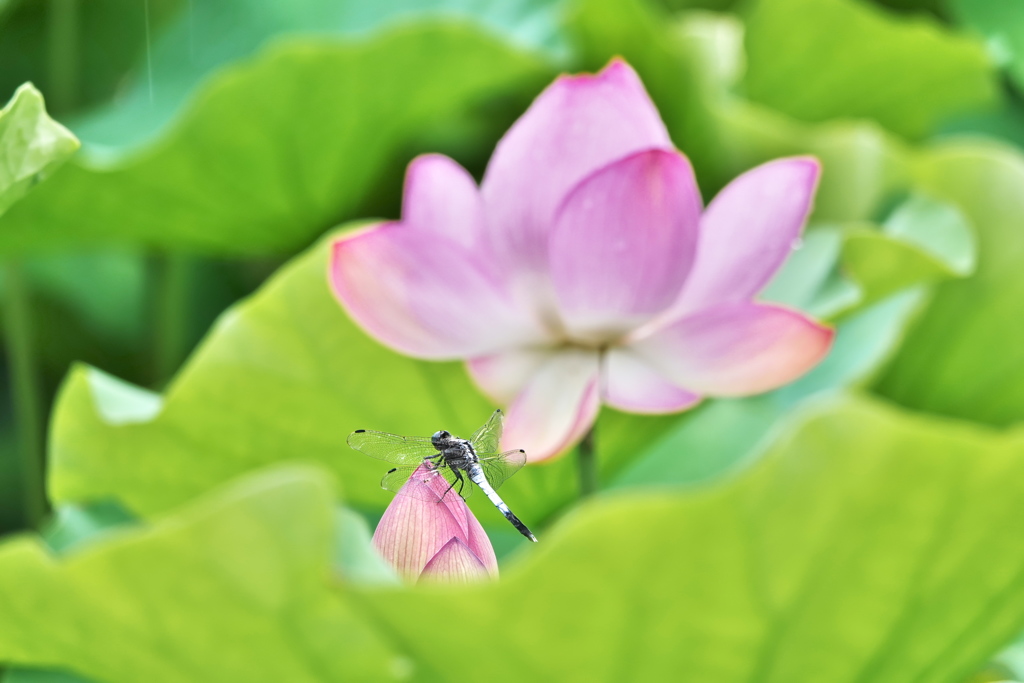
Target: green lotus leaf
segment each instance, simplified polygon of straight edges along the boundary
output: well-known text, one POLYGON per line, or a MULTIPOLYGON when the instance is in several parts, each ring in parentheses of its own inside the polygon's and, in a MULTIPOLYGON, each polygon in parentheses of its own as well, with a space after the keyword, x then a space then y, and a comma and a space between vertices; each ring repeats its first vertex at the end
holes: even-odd
POLYGON ((934 131, 944 120, 963 113, 985 109, 995 103, 998 91, 995 67, 981 43, 970 36, 953 33, 928 16, 898 16, 870 4, 848 0, 757 0, 746 15, 747 73, 743 83, 749 98, 804 121, 823 121, 835 118, 869 118, 900 135, 918 139, 934 131))
MULTIPOLYGON (((0 250, 6 253, 99 244, 128 243, 221 254, 286 253, 306 245, 342 218, 371 214, 379 206, 382 177, 396 179, 407 160, 423 146, 443 146, 484 156, 513 114, 501 117, 479 109, 487 102, 510 93, 535 92, 550 76, 549 68, 539 59, 468 26, 439 25, 402 28, 353 44, 327 38, 281 41, 248 61, 217 72, 194 97, 189 107, 157 144, 111 163, 84 157, 64 167, 52 180, 8 213, 0 230, 0 250)), ((398 181, 387 185, 393 193, 398 181)))
POLYGON ((976 255, 973 230, 961 212, 955 206, 921 195, 913 195, 898 207, 880 228, 873 226, 849 226, 844 235, 842 265, 848 276, 857 283, 862 292, 861 303, 872 303, 899 291, 922 284, 930 284, 948 279, 969 276, 975 268, 976 255))
POLYGON ((7 670, 2 680, 2 683, 94 683, 80 676, 64 672, 44 669, 30 669, 19 668, 7 670))
POLYGON ((1024 82, 1024 5, 1014 2, 1004 2, 1000 0, 949 0, 947 4, 952 13, 962 23, 984 35, 988 42, 989 49, 995 59, 1006 68, 1018 85, 1024 82))
POLYGON ((346 525, 336 513, 329 479, 321 469, 286 465, 250 475, 148 523, 124 529, 56 559, 37 541, 27 536, 0 544, 0 659, 24 666, 60 667, 108 683, 208 679, 228 683, 257 680, 321 681, 337 679, 451 681, 521 681, 529 677, 563 681, 668 680, 681 671, 715 683, 921 680, 960 683, 1024 625, 1024 551, 1015 522, 1024 512, 1024 431, 1007 432, 910 413, 866 399, 837 398, 807 406, 786 421, 757 465, 716 487, 649 489, 596 497, 559 522, 521 557, 505 562, 500 582, 454 587, 364 585, 337 576, 334 534, 346 525), (440 642, 446 628, 472 634, 473 661, 454 657, 440 642), (116 638, 118 649, 102 646, 116 638))
POLYGON ((55 501, 68 502, 115 498, 137 513, 148 514, 177 505, 237 475, 280 460, 297 458, 321 462, 345 481, 351 502, 381 509, 389 497, 377 487, 381 464, 350 449, 344 439, 356 428, 374 428, 413 434, 431 434, 443 425, 469 434, 493 409, 476 393, 459 364, 428 364, 396 354, 373 341, 349 320, 326 285, 328 239, 272 278, 255 297, 227 311, 163 396, 130 385, 97 370, 80 367, 70 374, 56 406, 52 432, 50 491, 55 501))
POLYGON ((0 214, 4 214, 10 207, 24 197, 27 191, 44 178, 50 175, 79 148, 79 142, 68 130, 48 116, 41 93, 30 84, 25 84, 18 88, 11 100, 0 112, 0 179, 0 214))
POLYGON ((171 682, 191 680, 230 681, 284 680, 309 683, 330 680, 395 680, 395 668, 409 667, 331 587, 335 529, 334 495, 328 477, 321 471, 293 466, 255 474, 148 527, 131 529, 89 545, 64 560, 56 560, 36 539, 26 536, 0 545, 0 600, 5 605, 0 621, 0 660, 30 666, 47 665, 67 669, 106 683, 134 681, 171 682))
POLYGON ((759 465, 726 485, 695 490, 625 493, 584 505, 545 536, 525 561, 505 571, 499 584, 439 592, 359 590, 366 607, 393 632, 419 667, 446 681, 479 681, 480 668, 452 666, 450 654, 422 635, 443 614, 467 633, 494 635, 474 640, 475 659, 493 681, 520 681, 528 677, 562 681, 668 680, 677 676, 718 683, 765 681, 769 683, 963 681, 1024 625, 1024 551, 1015 522, 1024 512, 1024 433, 998 434, 977 426, 912 415, 864 400, 821 403, 787 426, 759 465))
POLYGON ((1024 159, 1019 152, 997 143, 960 141, 940 144, 920 156, 915 172, 922 190, 953 204, 973 225, 978 247, 976 272, 968 278, 946 281, 938 286, 931 304, 911 330, 906 341, 879 382, 878 392, 913 408, 1000 425, 1014 424, 1024 416, 1024 347, 1020 343, 1020 302, 1024 296, 1024 271, 1019 267, 1024 250, 1024 233, 1019 229, 1024 210, 1024 159))
MULTIPOLYGON (((117 157, 164 134, 196 94, 217 71, 238 62, 250 59, 275 42, 313 34, 351 41, 404 24, 459 23, 537 52, 557 52, 563 49, 556 23, 559 0, 379 0, 369 3, 352 0, 308 0, 268 4, 260 0, 222 0, 212 4, 170 0, 151 0, 146 7, 135 7, 127 0, 95 0, 81 10, 81 31, 89 86, 96 86, 97 70, 89 59, 95 43, 102 43, 106 59, 102 67, 111 68, 110 42, 97 35, 115 25, 119 30, 112 40, 121 43, 143 42, 147 9, 151 37, 146 50, 136 49, 133 73, 123 81, 114 101, 71 121, 72 127, 87 145, 117 157), (139 32, 124 31, 125 24, 134 20, 139 32)), ((28 46, 36 50, 43 41, 38 40, 28 46)))

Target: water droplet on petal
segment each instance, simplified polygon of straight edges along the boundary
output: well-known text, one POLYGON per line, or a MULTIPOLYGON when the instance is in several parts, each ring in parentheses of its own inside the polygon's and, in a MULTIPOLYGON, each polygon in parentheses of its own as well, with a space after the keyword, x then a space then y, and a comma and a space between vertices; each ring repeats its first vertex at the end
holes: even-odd
POLYGON ((803 247, 803 242, 802 238, 798 237, 791 242, 791 250, 798 250, 803 247))

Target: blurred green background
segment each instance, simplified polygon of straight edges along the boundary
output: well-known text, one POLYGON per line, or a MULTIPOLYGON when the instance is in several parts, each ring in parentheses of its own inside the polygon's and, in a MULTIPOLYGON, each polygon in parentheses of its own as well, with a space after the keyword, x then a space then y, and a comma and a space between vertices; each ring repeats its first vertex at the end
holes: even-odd
POLYGON ((29 80, 82 147, 47 119, 35 90, 21 89, 0 120, 0 292, 5 353, 0 377, 0 634, 5 683, 36 681, 277 681, 396 680, 992 681, 1024 676, 1018 633, 1024 632, 1024 431, 1024 155, 1024 4, 999 0, 424 0, 293 0, 9 0, 0 3, 0 91, 5 98, 29 80), (507 501, 543 540, 531 549, 480 501, 472 501, 502 560, 502 583, 457 590, 382 587, 365 552, 369 529, 387 503, 377 464, 349 451, 343 439, 355 427, 399 432, 472 431, 491 410, 457 365, 413 362, 375 344, 349 321, 326 289, 326 241, 362 219, 398 217, 404 165, 419 152, 443 151, 479 177, 498 138, 559 71, 597 70, 618 54, 638 69, 677 144, 693 161, 705 200, 746 168, 782 155, 812 153, 824 162, 822 185, 804 242, 763 296, 813 312, 838 326, 836 348, 819 368, 792 385, 757 398, 711 401, 681 416, 643 417, 603 410, 597 429, 602 495, 580 503, 573 456, 523 471, 507 484, 507 501), (464 660, 438 644, 446 627, 473 635, 474 655, 464 660))

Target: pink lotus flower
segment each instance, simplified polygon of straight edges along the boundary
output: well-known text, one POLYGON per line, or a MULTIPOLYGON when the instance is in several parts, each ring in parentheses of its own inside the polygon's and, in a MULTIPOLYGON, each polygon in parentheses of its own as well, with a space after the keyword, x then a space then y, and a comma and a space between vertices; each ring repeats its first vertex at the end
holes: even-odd
POLYGON ((374 533, 373 542, 380 555, 407 581, 428 580, 454 582, 466 582, 489 576, 497 578, 498 570, 496 557, 489 539, 463 499, 455 491, 447 491, 448 485, 440 476, 420 476, 427 472, 422 466, 410 478, 385 511, 374 533))
POLYGON ((802 230, 817 186, 819 163, 807 157, 774 160, 737 177, 704 209, 689 160, 673 147, 662 121, 633 69, 617 59, 597 75, 560 76, 499 141, 479 189, 467 171, 441 154, 417 157, 407 169, 402 221, 381 223, 344 237, 335 244, 330 274, 334 293, 354 319, 381 342, 408 355, 428 359, 465 359, 477 386, 499 403, 509 404, 503 443, 526 449, 532 461, 547 458, 568 448, 594 423, 601 403, 629 412, 666 413, 692 408, 703 396, 739 396, 762 392, 792 381, 823 359, 834 333, 800 313, 753 299, 784 262, 802 230))

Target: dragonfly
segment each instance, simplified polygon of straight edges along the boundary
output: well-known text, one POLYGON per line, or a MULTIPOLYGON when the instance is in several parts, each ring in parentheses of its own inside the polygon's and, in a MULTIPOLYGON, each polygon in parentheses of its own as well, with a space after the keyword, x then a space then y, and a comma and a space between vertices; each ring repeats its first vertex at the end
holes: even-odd
POLYGON ((372 430, 357 430, 349 435, 347 442, 352 448, 372 457, 395 465, 382 478, 381 487, 386 490, 423 499, 429 502, 437 502, 457 488, 457 495, 468 498, 473 488, 465 486, 467 480, 476 485, 519 532, 534 543, 538 540, 509 508, 496 492, 502 483, 518 471, 526 462, 525 451, 518 449, 498 452, 503 423, 503 414, 499 408, 469 439, 462 439, 444 430, 437 431, 430 437, 405 436, 372 430), (434 487, 428 486, 403 487, 412 476, 421 477, 424 484, 440 476, 447 485, 444 493, 439 499, 434 487))

